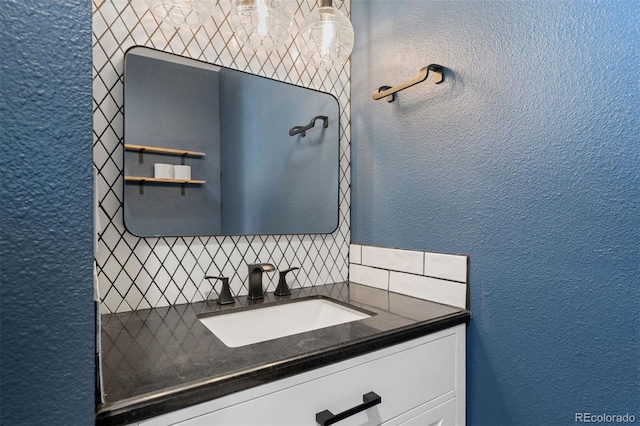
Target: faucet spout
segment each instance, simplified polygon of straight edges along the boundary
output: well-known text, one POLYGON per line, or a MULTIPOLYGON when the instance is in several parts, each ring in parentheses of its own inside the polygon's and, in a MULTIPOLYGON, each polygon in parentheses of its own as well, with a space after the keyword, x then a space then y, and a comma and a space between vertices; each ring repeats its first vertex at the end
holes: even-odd
POLYGON ((258 264, 248 264, 249 273, 248 280, 248 299, 253 300, 263 299, 264 297, 262 282, 262 272, 270 272, 275 270, 275 268, 272 264, 266 263, 260 263, 258 264))

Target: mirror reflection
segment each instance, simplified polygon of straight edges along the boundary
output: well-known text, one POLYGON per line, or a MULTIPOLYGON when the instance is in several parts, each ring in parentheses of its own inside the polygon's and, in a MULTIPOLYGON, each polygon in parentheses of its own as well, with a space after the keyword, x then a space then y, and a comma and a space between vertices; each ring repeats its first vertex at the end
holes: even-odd
POLYGON ((338 225, 339 106, 336 99, 329 94, 143 47, 133 47, 125 53, 124 82, 124 163, 125 167, 124 202, 124 222, 130 232, 139 236, 177 236, 332 233, 338 225))

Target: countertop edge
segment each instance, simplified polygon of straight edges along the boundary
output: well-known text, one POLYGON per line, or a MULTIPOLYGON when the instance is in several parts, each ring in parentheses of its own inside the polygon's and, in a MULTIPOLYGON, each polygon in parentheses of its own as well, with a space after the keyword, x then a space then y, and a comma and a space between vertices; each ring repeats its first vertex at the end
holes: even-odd
POLYGON ((175 388, 171 388, 161 392, 104 405, 96 413, 96 425, 101 426, 121 425, 132 423, 222 397, 273 381, 288 377, 395 345, 470 321, 470 311, 464 310, 452 314, 386 332, 353 342, 295 357, 238 374, 234 374, 175 388))

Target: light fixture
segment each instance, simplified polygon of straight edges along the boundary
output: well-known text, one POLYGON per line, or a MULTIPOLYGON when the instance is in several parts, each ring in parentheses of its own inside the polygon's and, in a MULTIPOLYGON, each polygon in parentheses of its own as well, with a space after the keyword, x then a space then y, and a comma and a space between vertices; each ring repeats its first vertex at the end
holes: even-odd
POLYGON ((212 9, 216 0, 145 0, 149 8, 155 17, 168 24, 179 27, 195 28, 201 26, 211 15, 212 9))
POLYGON ((291 0, 232 0, 232 23, 236 37, 242 44, 248 44, 255 50, 263 50, 268 52, 279 48, 286 42, 289 36, 295 10, 291 0))
POLYGON ((321 69, 337 68, 346 62, 352 51, 354 43, 354 33, 352 24, 345 14, 333 6, 333 0, 320 0, 320 7, 312 12, 303 22, 296 40, 300 53, 307 63, 321 69))

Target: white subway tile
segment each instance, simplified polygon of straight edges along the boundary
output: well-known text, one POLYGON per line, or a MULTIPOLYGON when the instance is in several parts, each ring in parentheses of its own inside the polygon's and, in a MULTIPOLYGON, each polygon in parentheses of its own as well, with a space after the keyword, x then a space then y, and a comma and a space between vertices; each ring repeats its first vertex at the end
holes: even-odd
POLYGON ((462 308, 466 308, 466 285, 464 284, 427 277, 408 274, 397 272, 390 272, 389 291, 450 305, 462 308))
POLYGON ((361 258, 361 255, 362 245, 352 244, 350 246, 349 259, 350 263, 362 264, 361 258))
POLYGON ((367 246, 362 246, 362 264, 391 270, 400 271, 417 274, 423 274, 423 252, 406 250, 367 246))
POLYGON ((355 282, 361 284, 386 290, 388 290, 389 280, 389 271, 355 264, 350 264, 349 275, 349 281, 355 282))
POLYGON ((467 283, 467 256, 461 255, 456 255, 437 253, 426 252, 424 260, 424 275, 439 278, 457 281, 463 283, 467 283))

